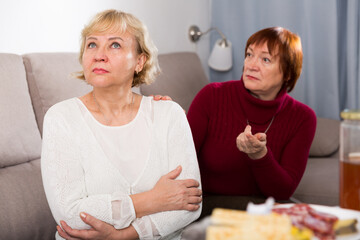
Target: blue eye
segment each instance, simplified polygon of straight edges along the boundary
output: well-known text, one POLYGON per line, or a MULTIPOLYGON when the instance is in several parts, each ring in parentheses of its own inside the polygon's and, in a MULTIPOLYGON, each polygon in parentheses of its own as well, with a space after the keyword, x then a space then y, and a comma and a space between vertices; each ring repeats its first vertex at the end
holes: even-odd
POLYGON ((250 57, 251 55, 251 53, 247 52, 246 55, 246 57, 250 57))
POLYGON ((121 45, 119 43, 115 42, 111 44, 112 49, 113 48, 117 48, 116 49, 121 47, 121 45))
POLYGON ((96 46, 97 45, 93 42, 92 42, 88 44, 88 48, 95 48, 96 46))
POLYGON ((270 59, 268 58, 263 58, 263 61, 267 63, 271 62, 270 61, 270 59))

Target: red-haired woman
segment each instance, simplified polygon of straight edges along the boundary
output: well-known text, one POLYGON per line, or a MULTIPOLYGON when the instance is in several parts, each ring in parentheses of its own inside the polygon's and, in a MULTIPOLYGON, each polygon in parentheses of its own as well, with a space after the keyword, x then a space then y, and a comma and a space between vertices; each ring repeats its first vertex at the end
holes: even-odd
POLYGON ((303 56, 300 37, 286 29, 279 27, 273 27, 258 31, 249 38, 246 45, 243 74, 240 80, 209 84, 202 89, 195 98, 191 105, 187 116, 191 127, 197 153, 200 169, 204 194, 203 215, 209 215, 213 207, 227 207, 244 209, 249 201, 261 202, 270 195, 277 200, 288 200, 296 189, 304 173, 310 148, 316 130, 316 115, 312 109, 291 97, 287 94, 293 89, 301 73, 303 56))

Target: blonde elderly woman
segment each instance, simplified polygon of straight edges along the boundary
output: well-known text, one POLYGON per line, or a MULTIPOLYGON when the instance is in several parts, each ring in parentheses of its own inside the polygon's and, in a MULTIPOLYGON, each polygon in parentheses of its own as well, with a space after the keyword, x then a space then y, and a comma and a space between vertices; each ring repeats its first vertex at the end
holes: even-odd
POLYGON ((58 224, 56 238, 77 239, 180 239, 182 228, 198 218, 201 211, 201 201, 200 176, 190 128, 183 110, 179 105, 171 101, 153 101, 152 97, 146 97, 132 92, 132 87, 150 83, 159 71, 156 48, 151 41, 145 26, 134 15, 114 10, 109 10, 97 14, 89 24, 83 29, 80 59, 83 69, 79 76, 92 86, 93 90, 84 96, 63 101, 51 107, 45 116, 41 165, 45 192, 53 215, 58 224))

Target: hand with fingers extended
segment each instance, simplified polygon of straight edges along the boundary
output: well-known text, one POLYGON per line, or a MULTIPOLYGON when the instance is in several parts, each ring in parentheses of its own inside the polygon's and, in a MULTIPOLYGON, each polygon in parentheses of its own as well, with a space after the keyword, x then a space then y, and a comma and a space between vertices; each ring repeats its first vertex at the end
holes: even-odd
POLYGON ((166 96, 165 94, 165 96, 159 95, 149 95, 152 96, 155 101, 164 100, 168 100, 172 101, 172 98, 170 96, 166 96))
POLYGON ((252 159, 259 159, 263 157, 267 154, 267 150, 266 143, 267 143, 266 138, 267 137, 265 133, 257 133, 253 135, 251 131, 251 126, 247 125, 244 131, 245 132, 240 133, 237 138, 236 141, 237 148, 241 151, 245 153, 252 159))
POLYGON ((198 210, 202 201, 202 190, 198 188, 200 186, 199 182, 193 179, 175 180, 180 174, 182 170, 182 166, 178 166, 177 168, 165 175, 161 177, 151 191, 156 198, 157 202, 158 211, 181 210, 194 211, 198 210))
POLYGON ((138 235, 135 229, 131 226, 124 229, 117 230, 113 226, 98 219, 90 215, 85 213, 81 213, 80 216, 83 221, 91 227, 90 229, 80 230, 74 229, 67 225, 66 221, 60 221, 61 227, 57 225, 57 229, 60 236, 68 240, 81 240, 85 239, 94 240, 105 240, 103 239, 109 240, 114 239, 118 240, 127 239, 138 239, 138 235))

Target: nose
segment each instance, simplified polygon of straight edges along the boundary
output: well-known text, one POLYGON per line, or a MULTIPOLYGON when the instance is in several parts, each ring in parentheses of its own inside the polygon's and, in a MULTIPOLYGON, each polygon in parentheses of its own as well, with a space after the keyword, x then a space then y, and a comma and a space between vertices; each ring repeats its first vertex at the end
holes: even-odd
POLYGON ((249 58, 247 58, 245 62, 245 68, 248 68, 250 70, 255 71, 259 70, 258 59, 259 58, 253 57, 249 58))
POLYGON ((94 60, 97 61, 101 61, 106 62, 108 61, 107 52, 106 54, 106 49, 103 47, 99 48, 101 47, 97 48, 97 50, 94 56, 94 60))

